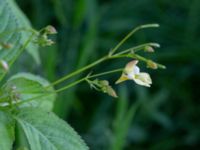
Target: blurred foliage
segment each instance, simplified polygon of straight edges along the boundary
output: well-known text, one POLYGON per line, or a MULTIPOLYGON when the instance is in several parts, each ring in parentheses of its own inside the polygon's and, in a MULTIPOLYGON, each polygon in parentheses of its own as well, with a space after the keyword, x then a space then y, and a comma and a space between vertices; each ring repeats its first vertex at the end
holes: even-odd
MULTIPOLYGON (((200 23, 199 19, 200 13, 200 0, 173 0, 98 0, 17 0, 17 2, 30 19, 34 27, 38 29, 50 24, 56 27, 58 31, 56 46, 40 49, 42 65, 37 66, 29 61, 29 56, 23 55, 18 63, 21 68, 17 67, 16 69, 26 70, 39 73, 53 81, 58 78, 93 61, 107 52, 118 43, 120 39, 130 31, 135 26, 146 23, 158 23, 162 26, 157 30, 145 30, 138 33, 126 43, 126 47, 149 41, 153 41, 160 43, 162 47, 151 57, 167 66, 166 70, 153 71, 147 70, 151 75, 153 79, 153 85, 150 89, 144 88, 129 82, 119 86, 118 90, 120 99, 116 100, 91 90, 87 84, 82 84, 67 91, 59 95, 55 108, 55 112, 60 116, 68 121, 84 138, 92 150, 118 150, 122 149, 133 150, 144 150, 148 149, 153 150, 194 149, 199 149, 200 144, 200 105, 199 101, 200 77, 200 23)), ((105 71, 111 68, 115 68, 119 66, 123 66, 127 61, 114 62, 104 63, 92 71, 105 71)), ((107 77, 113 84, 119 75, 116 75, 107 77)), ((79 75, 71 81, 81 78, 79 75)))

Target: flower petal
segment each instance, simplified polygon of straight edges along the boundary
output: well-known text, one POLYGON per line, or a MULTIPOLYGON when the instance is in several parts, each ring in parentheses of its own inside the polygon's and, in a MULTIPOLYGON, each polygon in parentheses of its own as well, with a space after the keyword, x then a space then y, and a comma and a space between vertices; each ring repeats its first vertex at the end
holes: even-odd
POLYGON ((122 74, 120 78, 114 83, 117 84, 118 84, 129 79, 126 75, 122 74))
POLYGON ((137 60, 132 60, 134 61, 130 61, 130 62, 126 64, 125 68, 125 72, 128 73, 132 72, 135 66, 138 62, 137 60))
POLYGON ((136 75, 135 76, 133 79, 136 83, 143 86, 150 87, 152 83, 152 81, 150 75, 147 73, 138 73, 140 74, 136 75))
POLYGON ((133 68, 133 73, 135 74, 139 74, 140 72, 140 68, 139 67, 135 65, 133 68))

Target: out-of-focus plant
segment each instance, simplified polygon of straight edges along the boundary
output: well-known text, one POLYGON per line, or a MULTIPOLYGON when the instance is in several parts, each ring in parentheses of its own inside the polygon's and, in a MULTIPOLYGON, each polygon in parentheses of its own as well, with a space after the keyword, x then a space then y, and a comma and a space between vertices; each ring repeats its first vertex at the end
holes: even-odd
MULTIPOLYGON (((137 84, 149 87, 152 83, 150 75, 147 73, 142 73, 136 64, 140 61, 146 63, 148 68, 156 69, 160 68, 164 69, 164 66, 142 56, 138 54, 139 51, 154 52, 154 48, 160 47, 158 43, 147 43, 119 51, 119 49, 133 34, 142 29, 158 27, 158 24, 149 24, 139 26, 134 29, 126 36, 112 49, 104 56, 90 64, 83 67, 51 83, 40 77, 29 73, 19 73, 10 78, 1 86, 0 93, 0 140, 1 138, 0 147, 1 150, 16 149, 25 149, 38 150, 46 149, 61 150, 68 149, 72 150, 89 149, 80 137, 68 124, 57 117, 52 111, 55 99, 57 93, 64 91, 84 81, 88 83, 91 88, 109 95, 116 98, 117 94, 107 80, 101 80, 97 77, 119 72, 122 72, 122 76, 115 83, 119 83, 125 80, 134 80, 137 84), (98 65, 103 62, 115 59, 117 60, 123 58, 128 58, 132 60, 123 68, 119 68, 96 74, 89 73, 84 77, 68 84, 58 89, 54 89, 53 86, 60 84, 71 78, 88 70, 98 65)), ((50 25, 38 31, 32 28, 29 22, 14 2, 9 0, 0 0, 0 6, 2 21, 0 25, 1 32, 0 35, 0 79, 2 80, 20 54, 26 50, 31 54, 37 63, 40 63, 39 55, 37 49, 38 46, 50 46, 54 43, 49 36, 57 33, 56 29, 50 25)), ((130 115, 133 110, 131 108, 130 115)), ((126 122, 130 122, 130 118, 126 122)))

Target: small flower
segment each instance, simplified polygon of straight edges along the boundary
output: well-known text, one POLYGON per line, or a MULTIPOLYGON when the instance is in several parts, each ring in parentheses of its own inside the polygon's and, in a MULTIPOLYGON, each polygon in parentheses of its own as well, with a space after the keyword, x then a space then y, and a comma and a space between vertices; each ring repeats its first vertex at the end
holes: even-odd
POLYGON ((149 74, 144 72, 140 72, 140 68, 136 65, 138 62, 137 60, 134 60, 130 62, 126 65, 124 70, 121 76, 116 82, 116 84, 120 83, 127 80, 132 80, 136 82, 138 84, 143 86, 150 87, 152 83, 152 82, 151 78, 149 74))

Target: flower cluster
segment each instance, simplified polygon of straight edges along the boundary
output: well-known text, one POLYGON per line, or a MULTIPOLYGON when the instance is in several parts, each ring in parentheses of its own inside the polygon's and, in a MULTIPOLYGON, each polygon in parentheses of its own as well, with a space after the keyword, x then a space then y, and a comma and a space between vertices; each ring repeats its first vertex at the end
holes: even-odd
POLYGON ((48 26, 44 28, 40 31, 39 31, 37 36, 35 40, 35 44, 36 43, 41 46, 43 47, 46 46, 50 46, 55 43, 54 42, 54 41, 50 39, 49 39, 48 35, 52 35, 57 34, 57 32, 55 28, 53 26, 49 25, 48 26))

